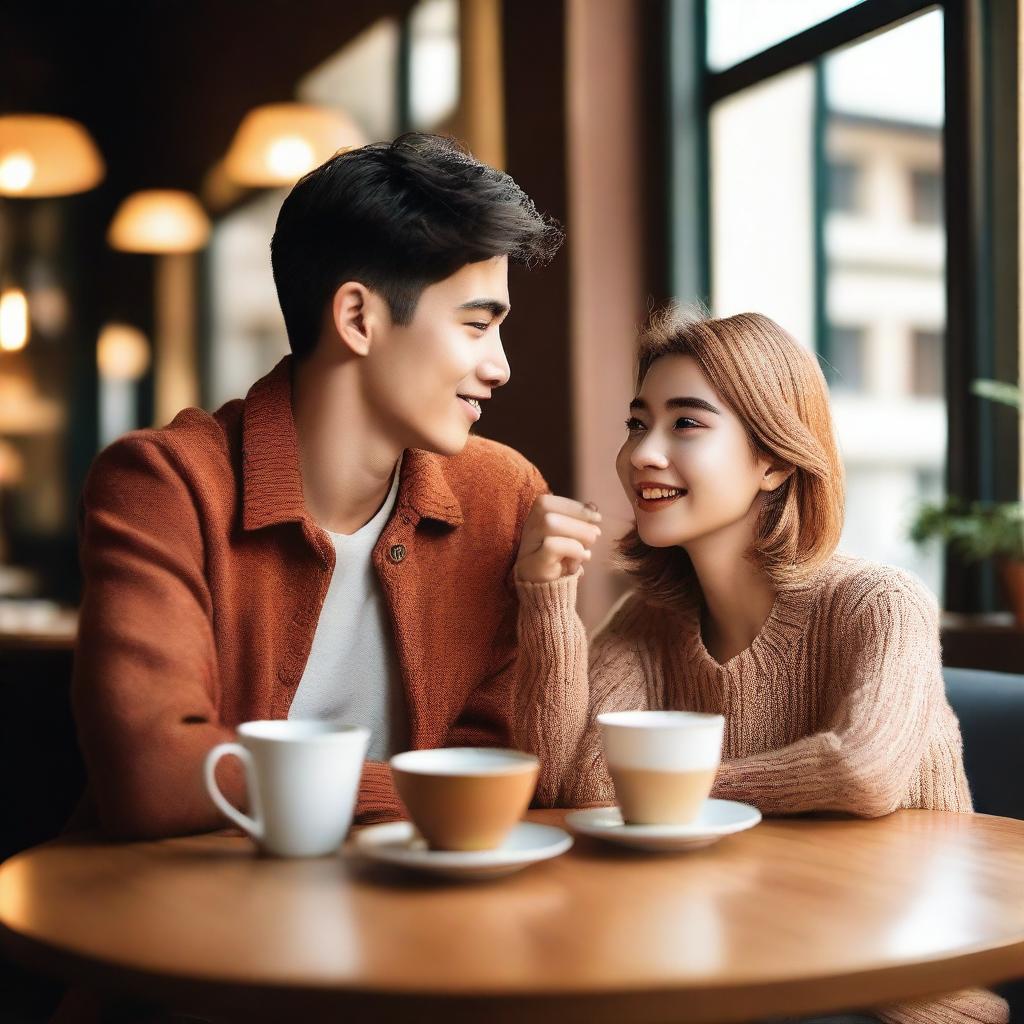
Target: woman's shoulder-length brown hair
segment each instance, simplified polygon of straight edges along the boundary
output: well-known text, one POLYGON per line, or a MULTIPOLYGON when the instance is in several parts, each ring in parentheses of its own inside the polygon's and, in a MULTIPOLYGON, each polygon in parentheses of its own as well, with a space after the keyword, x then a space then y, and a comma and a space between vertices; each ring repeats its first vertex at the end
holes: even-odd
MULTIPOLYGON (((662 356, 674 354, 692 356, 712 388, 742 421, 753 451, 795 469, 779 488, 764 496, 748 557, 770 577, 778 590, 791 590, 805 583, 837 549, 844 513, 844 473, 834 434, 826 382, 814 355, 771 319, 753 312, 720 319, 672 306, 655 316, 640 337, 636 381, 638 391, 651 365, 662 356)), ((695 597, 696 576, 688 555, 681 547, 651 548, 642 542, 635 527, 619 542, 620 565, 638 580, 643 593, 656 601, 674 604, 695 597)))

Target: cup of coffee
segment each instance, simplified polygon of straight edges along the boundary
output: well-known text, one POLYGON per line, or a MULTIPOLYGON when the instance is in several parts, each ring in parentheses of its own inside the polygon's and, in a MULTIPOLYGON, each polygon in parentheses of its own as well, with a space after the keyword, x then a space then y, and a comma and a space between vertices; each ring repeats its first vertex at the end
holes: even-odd
POLYGON ((314 857, 336 853, 351 824, 370 730, 330 721, 300 720, 250 721, 237 727, 238 742, 219 744, 208 753, 204 768, 207 790, 218 809, 253 838, 263 852, 284 857, 314 857), (228 802, 217 786, 214 771, 219 760, 228 754, 240 758, 245 767, 251 814, 246 815, 228 802))
POLYGON ((626 824, 687 824, 695 820, 710 792, 721 759, 724 731, 724 717, 720 715, 681 711, 629 711, 598 714, 606 762, 614 784, 617 801, 626 824))
POLYGON ((539 772, 539 761, 533 755, 511 750, 491 748, 440 748, 409 751, 391 757, 390 765, 396 788, 414 824, 430 848, 440 850, 487 850, 497 848, 525 812, 533 796, 539 772))

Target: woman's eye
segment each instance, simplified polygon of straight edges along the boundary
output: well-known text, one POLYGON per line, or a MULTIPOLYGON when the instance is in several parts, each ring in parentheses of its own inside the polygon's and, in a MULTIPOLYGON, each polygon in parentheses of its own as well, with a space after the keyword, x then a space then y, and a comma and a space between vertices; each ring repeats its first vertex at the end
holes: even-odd
POLYGON ((646 429, 645 424, 636 417, 631 417, 625 421, 625 425, 630 432, 646 429))
POLYGON ((692 427, 699 427, 702 425, 689 417, 682 417, 677 420, 675 424, 675 429, 686 429, 692 427))

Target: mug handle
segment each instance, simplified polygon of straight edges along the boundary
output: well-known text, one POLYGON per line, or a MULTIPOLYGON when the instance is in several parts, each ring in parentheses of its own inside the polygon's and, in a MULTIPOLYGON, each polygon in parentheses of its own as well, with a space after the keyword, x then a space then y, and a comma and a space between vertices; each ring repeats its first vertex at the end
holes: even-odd
POLYGON ((205 760, 204 773, 207 790, 214 803, 222 813, 257 841, 262 840, 264 832, 264 824, 258 789, 256 782, 254 762, 250 753, 246 748, 236 742, 226 742, 218 745, 209 751, 205 760), (244 763, 248 790, 254 816, 250 817, 239 810, 226 799, 218 787, 215 776, 215 768, 220 759, 226 755, 235 755, 244 763))

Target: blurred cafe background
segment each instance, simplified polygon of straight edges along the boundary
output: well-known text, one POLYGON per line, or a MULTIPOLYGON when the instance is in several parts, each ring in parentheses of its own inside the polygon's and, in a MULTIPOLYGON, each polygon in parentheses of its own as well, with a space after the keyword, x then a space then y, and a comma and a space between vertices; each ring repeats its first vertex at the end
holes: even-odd
MULTIPOLYGON (((557 492, 596 501, 622 533, 629 511, 612 471, 631 388, 634 334, 648 312, 669 299, 705 301, 717 316, 755 309, 774 317, 817 354, 829 381, 848 479, 847 550, 919 573, 945 608, 944 645, 949 663, 1007 670, 1024 667, 1024 633, 1005 582, 1024 577, 1024 553, 1003 542, 972 562, 936 541, 916 545, 909 529, 925 502, 998 502, 1012 521, 1022 490, 1020 414, 1010 405, 974 393, 975 380, 1020 383, 1020 13, 1017 0, 466 0, 154 0, 100 4, 11 2, 0 7, 0 677, 5 703, 0 748, 32 786, 3 796, 9 819, 0 856, 54 829, 72 801, 80 770, 66 703, 81 578, 76 557, 76 499, 98 450, 128 430, 163 424, 188 404, 210 409, 241 395, 288 350, 270 272, 269 241, 281 200, 298 176, 340 149, 418 129, 456 135, 477 157, 505 169, 567 229, 568 242, 550 268, 511 273, 512 315, 502 332, 514 374, 481 421, 481 431, 526 453, 557 492)), ((581 613, 593 627, 628 583, 612 568, 588 570, 581 613)))

